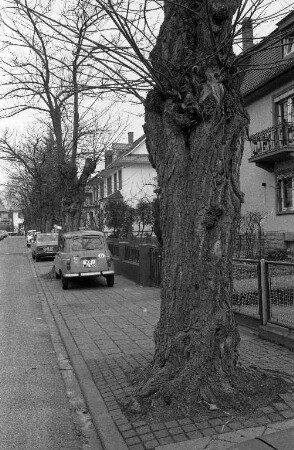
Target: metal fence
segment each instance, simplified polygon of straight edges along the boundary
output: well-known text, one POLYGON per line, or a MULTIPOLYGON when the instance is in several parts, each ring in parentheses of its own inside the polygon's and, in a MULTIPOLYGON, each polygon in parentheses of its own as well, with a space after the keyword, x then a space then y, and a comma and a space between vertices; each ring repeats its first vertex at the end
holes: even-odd
POLYGON ((119 245, 112 242, 108 242, 108 246, 110 251, 113 256, 118 257, 119 257, 119 245))
POLYGON ((233 303, 233 309, 246 315, 260 318, 261 324, 265 325, 270 322, 294 331, 294 262, 289 262, 258 260, 234 260, 234 265, 233 282, 234 286, 233 303))
POLYGON ((232 298, 233 305, 233 309, 250 316, 259 318, 261 314, 261 288, 260 265, 260 261, 251 259, 233 259, 233 300, 232 298))
POLYGON ((138 247, 130 246, 131 245, 126 245, 125 248, 124 260, 129 261, 131 261, 139 263, 140 257, 140 252, 138 247))
POLYGON ((284 326, 294 330, 294 307, 293 303, 294 295, 294 263, 288 262, 281 262, 265 261, 265 272, 267 283, 266 288, 267 294, 266 298, 268 311, 267 312, 267 318, 269 322, 284 326))
POLYGON ((155 286, 160 286, 161 282, 162 261, 161 254, 159 248, 153 247, 154 248, 150 248, 150 272, 151 284, 155 286))

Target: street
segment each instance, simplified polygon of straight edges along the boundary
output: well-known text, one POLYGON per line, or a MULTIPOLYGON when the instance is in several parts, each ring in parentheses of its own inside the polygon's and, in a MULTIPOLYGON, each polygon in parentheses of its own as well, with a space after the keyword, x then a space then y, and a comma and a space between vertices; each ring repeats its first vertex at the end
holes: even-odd
POLYGON ((0 450, 20 449, 53 450, 76 450, 98 448, 91 442, 96 439, 90 433, 86 434, 83 429, 83 425, 74 411, 74 404, 81 406, 82 401, 78 389, 70 375, 72 370, 67 363, 67 357, 58 340, 58 336, 53 324, 49 324, 44 313, 34 277, 27 256, 28 250, 25 243, 25 237, 9 237, 0 242, 0 334, 1 338, 0 355, 0 450), (66 391, 71 392, 72 399, 67 395, 66 391), (62 371, 67 373, 62 377, 62 371), (68 386, 66 381, 67 374, 68 386))

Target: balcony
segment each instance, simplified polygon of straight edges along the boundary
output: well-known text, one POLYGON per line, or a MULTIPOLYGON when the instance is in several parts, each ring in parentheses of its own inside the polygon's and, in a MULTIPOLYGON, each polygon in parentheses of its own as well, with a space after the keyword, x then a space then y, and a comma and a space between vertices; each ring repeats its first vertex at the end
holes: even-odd
POLYGON ((284 161, 288 159, 294 158, 294 123, 286 123, 280 124, 257 133, 249 137, 251 148, 251 156, 249 161, 256 163, 256 165, 270 172, 274 170, 274 166, 276 162, 284 161))

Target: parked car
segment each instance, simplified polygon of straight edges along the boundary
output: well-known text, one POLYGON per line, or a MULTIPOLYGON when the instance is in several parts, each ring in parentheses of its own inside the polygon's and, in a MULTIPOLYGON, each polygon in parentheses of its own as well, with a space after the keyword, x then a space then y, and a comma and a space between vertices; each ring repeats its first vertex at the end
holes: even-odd
POLYGON ((31 241, 32 258, 38 261, 42 258, 49 257, 54 257, 58 250, 58 233, 36 233, 34 236, 32 243, 31 241))
POLYGON ((31 243, 33 239, 36 232, 36 230, 28 230, 27 233, 27 247, 30 247, 31 245, 31 243))
POLYGON ((3 240, 4 239, 4 235, 1 229, 0 232, 0 240, 3 240))
POLYGON ((5 230, 0 230, 0 234, 2 235, 2 239, 8 237, 8 232, 5 230))
POLYGON ((102 232, 94 231, 74 231, 61 234, 59 238, 59 248, 54 260, 56 277, 61 279, 63 289, 68 289, 69 279, 72 278, 105 276, 108 287, 112 287, 114 283, 114 267, 113 260, 104 235, 102 232))

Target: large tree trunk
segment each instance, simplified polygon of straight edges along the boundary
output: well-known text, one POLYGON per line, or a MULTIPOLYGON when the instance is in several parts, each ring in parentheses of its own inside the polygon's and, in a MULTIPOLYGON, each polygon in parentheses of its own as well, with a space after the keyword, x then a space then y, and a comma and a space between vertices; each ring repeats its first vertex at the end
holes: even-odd
POLYGON ((237 74, 231 67, 233 57, 230 46, 223 48, 221 42, 227 42, 231 21, 236 5, 229 0, 215 2, 197 2, 188 0, 174 3, 167 1, 165 7, 165 17, 156 46, 151 55, 151 61, 162 87, 149 92, 146 102, 145 117, 145 130, 150 158, 157 171, 160 193, 163 268, 161 292, 161 314, 155 333, 155 353, 152 365, 138 392, 142 397, 157 392, 173 395, 183 395, 193 387, 196 393, 208 401, 215 401, 217 391, 231 392, 230 379, 235 372, 238 358, 239 337, 234 320, 231 302, 232 294, 232 253, 240 211, 242 196, 239 190, 239 168, 242 156, 244 127, 247 123, 247 116, 242 105, 237 74))

